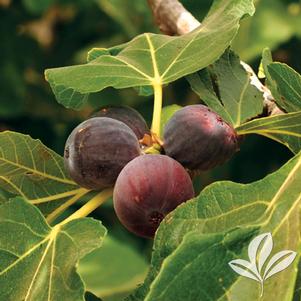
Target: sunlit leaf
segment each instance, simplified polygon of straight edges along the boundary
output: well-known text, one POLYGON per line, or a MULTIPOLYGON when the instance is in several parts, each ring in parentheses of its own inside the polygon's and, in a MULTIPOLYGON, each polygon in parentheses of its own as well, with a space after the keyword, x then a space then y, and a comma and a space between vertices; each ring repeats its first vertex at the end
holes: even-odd
POLYGON ((296 153, 301 150, 301 112, 297 112, 295 113, 291 113, 255 119, 242 125, 236 129, 240 135, 251 134, 259 134, 267 137, 285 145, 293 152, 296 153))
POLYGON ((160 271, 154 282, 152 284, 151 289, 144 300, 147 301, 169 301, 192 300, 218 300, 224 293, 224 288, 228 286, 236 277, 235 273, 231 271, 227 263, 247 245, 247 239, 256 233, 256 229, 240 229, 229 233, 223 233, 211 235, 205 235, 197 231, 193 231, 185 235, 178 248, 168 257, 164 260, 164 267, 160 271), (243 244, 239 243, 240 238, 244 240, 243 244))
POLYGON ((76 266, 79 259, 101 245, 102 239, 107 232, 100 222, 92 219, 86 218, 77 219, 51 228, 46 222, 44 218, 37 208, 21 199, 18 198, 10 201, 0 206, 0 255, 1 259, 0 266, 0 300, 49 301, 84 301, 84 286, 80 277, 76 272, 76 266))
POLYGON ((65 202, 71 198, 78 198, 88 191, 81 188, 71 180, 64 170, 63 158, 45 146, 38 140, 32 139, 31 137, 19 133, 7 131, 0 133, 0 187, 16 195, 20 195, 31 203, 41 205, 46 212, 50 212, 54 208, 65 202))
POLYGON ((166 84, 205 67, 216 60, 227 48, 237 32, 240 19, 247 14, 252 15, 254 11, 253 0, 216 0, 213 5, 208 15, 203 21, 201 27, 186 35, 178 37, 146 33, 135 38, 116 55, 102 55, 87 64, 62 68, 50 69, 46 71, 46 78, 49 82, 59 102, 67 107, 78 109, 86 103, 85 94, 100 91, 107 87, 121 88, 147 86, 166 84))

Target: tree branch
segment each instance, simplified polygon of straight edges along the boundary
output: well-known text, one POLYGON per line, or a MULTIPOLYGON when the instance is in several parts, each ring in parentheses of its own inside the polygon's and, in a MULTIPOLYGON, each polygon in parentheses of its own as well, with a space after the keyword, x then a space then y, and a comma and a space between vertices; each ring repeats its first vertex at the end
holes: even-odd
MULTIPOLYGON (((200 26, 202 24, 177 0, 148 0, 149 5, 151 9, 156 23, 162 32, 169 35, 182 35, 188 33, 193 30, 200 26)), ((264 104, 266 115, 275 115, 284 113, 276 104, 271 92, 267 87, 262 84, 253 70, 249 65, 244 62, 240 62, 246 71, 250 74, 251 84, 255 86, 259 91, 263 92, 264 104)))
POLYGON ((163 33, 170 35, 182 35, 187 33, 191 31, 200 26, 200 22, 196 19, 194 17, 190 12, 188 12, 180 2, 176 0, 147 0, 150 6, 157 25, 163 33))

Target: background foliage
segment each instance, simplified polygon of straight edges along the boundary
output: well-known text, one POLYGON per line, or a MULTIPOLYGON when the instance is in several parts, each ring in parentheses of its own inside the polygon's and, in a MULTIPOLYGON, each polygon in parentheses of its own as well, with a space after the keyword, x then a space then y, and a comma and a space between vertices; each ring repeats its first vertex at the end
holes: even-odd
MULTIPOLYGON (((62 154, 65 140, 72 128, 91 113, 100 104, 126 104, 136 108, 150 123, 152 111, 152 101, 146 97, 141 97, 132 89, 118 90, 108 89, 89 98, 89 105, 79 112, 67 110, 56 102, 48 84, 44 81, 44 69, 49 68, 84 63, 87 51, 93 47, 108 47, 125 42, 142 32, 158 32, 152 21, 152 17, 145 1, 117 0, 49 0, 45 1, 29 0, 0 0, 0 37, 2 42, 0 49, 1 58, 0 67, 0 131, 8 129, 28 134, 34 138, 39 138, 47 146, 62 154)), ((255 16, 245 20, 234 43, 234 48, 242 58, 252 65, 257 70, 262 49, 268 45, 273 51, 274 59, 288 64, 299 72, 301 71, 301 1, 281 0, 256 0, 257 10, 255 16)), ((94 283, 104 300, 113 300, 127 294, 143 279, 150 257, 151 242, 141 240, 126 232, 116 219, 110 202, 94 213, 110 231, 110 236, 106 238, 102 249, 83 260, 80 270, 84 279, 89 277, 89 265, 96 261, 109 263, 108 254, 120 252, 127 260, 122 261, 116 256, 116 261, 100 268, 98 281, 94 283), (100 277, 103 269, 117 281, 108 283, 105 278, 100 277), (125 273, 117 274, 121 270, 125 273)), ((211 172, 205 173, 196 179, 196 186, 200 189, 217 180, 232 180, 237 182, 248 183, 261 178, 283 165, 292 155, 284 146, 259 136, 248 136, 242 145, 241 150, 229 163, 211 172)), ((186 80, 182 79, 168 86, 164 91, 164 105, 172 104, 185 105, 199 102, 198 96, 191 91, 186 80)), ((212 1, 207 0, 202 2, 186 0, 183 2, 192 13, 200 19, 205 15, 212 1)), ((0 200, 5 193, 0 190, 0 200)))

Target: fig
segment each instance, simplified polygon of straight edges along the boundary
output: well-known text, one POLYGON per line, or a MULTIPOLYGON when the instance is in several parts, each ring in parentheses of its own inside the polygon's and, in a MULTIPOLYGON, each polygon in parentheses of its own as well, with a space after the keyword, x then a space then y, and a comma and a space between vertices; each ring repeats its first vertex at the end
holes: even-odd
POLYGON ((173 115, 164 128, 163 141, 163 147, 166 154, 179 162, 186 168, 192 170, 198 170, 202 171, 211 169, 228 161, 239 148, 239 138, 233 127, 222 119, 219 115, 203 105, 190 105, 179 110, 173 115))
POLYGON ((164 155, 156 154, 147 154, 136 158, 127 164, 118 176, 114 189, 113 200, 115 211, 122 224, 130 231, 142 237, 152 238, 160 223, 165 216, 180 204, 194 197, 194 191, 192 182, 187 172, 178 162, 171 158, 164 155))
POLYGON ((133 131, 124 123, 114 119, 105 117, 96 117, 87 120, 76 127, 72 132, 66 142, 64 156, 65 166, 71 178, 79 185, 88 189, 97 190, 113 186, 120 172, 127 163, 141 154, 139 142, 133 131))
POLYGON ((147 124, 144 119, 139 112, 127 106, 107 106, 101 108, 91 116, 94 117, 107 117, 118 120, 124 123, 130 128, 131 128, 139 140, 143 138, 145 134, 146 134, 150 135, 150 131, 147 124))

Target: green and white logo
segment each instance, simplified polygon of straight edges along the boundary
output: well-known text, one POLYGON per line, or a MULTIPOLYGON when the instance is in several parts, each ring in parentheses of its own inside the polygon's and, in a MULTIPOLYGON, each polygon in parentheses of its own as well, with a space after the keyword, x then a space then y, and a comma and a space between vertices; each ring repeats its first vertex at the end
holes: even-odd
POLYGON ((284 250, 277 253, 271 257, 269 261, 268 260, 272 252, 273 246, 273 241, 271 233, 265 233, 256 237, 251 241, 249 245, 248 250, 249 261, 241 259, 233 260, 229 262, 230 267, 238 274, 245 277, 252 279, 260 283, 261 287, 261 297, 263 296, 264 288, 264 284, 267 279, 280 272, 287 268, 293 262, 295 258, 297 253, 293 251, 289 250, 284 250))

